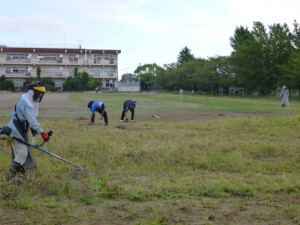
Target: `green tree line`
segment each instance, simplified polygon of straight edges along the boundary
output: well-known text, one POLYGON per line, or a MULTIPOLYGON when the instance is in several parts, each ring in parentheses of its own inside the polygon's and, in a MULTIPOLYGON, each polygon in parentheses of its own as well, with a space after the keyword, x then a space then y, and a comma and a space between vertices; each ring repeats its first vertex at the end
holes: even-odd
POLYGON ((140 80, 142 90, 149 88, 154 89, 176 91, 180 89, 189 90, 211 94, 228 94, 229 87, 237 87, 244 88, 248 94, 253 94, 268 95, 276 92, 281 85, 286 85, 291 90, 300 91, 300 29, 299 25, 295 20, 293 24, 293 30, 290 30, 287 24, 274 24, 266 27, 262 22, 254 22, 251 31, 248 27, 240 26, 235 28, 233 36, 229 40, 230 44, 233 49, 229 56, 223 56, 209 57, 208 59, 198 58, 193 55, 190 49, 186 46, 180 51, 176 63, 166 64, 162 67, 155 64, 147 64, 137 67, 133 74, 140 80))
POLYGON ((78 68, 75 68, 74 71, 74 75, 73 77, 71 76, 67 78, 64 84, 64 90, 67 91, 78 91, 93 90, 97 87, 101 87, 102 85, 102 81, 98 79, 92 79, 92 77, 86 72, 78 72, 78 68))

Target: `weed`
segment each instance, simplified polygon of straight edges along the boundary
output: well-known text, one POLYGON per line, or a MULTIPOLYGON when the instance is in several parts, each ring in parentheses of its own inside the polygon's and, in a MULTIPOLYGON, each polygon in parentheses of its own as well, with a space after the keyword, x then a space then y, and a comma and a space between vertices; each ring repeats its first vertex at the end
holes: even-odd
POLYGON ((300 222, 300 211, 299 206, 293 205, 295 204, 292 204, 285 206, 284 209, 286 217, 292 221, 296 224, 299 224, 300 222))
POLYGON ((99 196, 107 198, 113 198, 119 195, 121 195, 120 194, 122 190, 117 184, 113 184, 109 186, 106 181, 102 178, 98 178, 98 179, 92 182, 91 187, 93 189, 99 191, 99 196))

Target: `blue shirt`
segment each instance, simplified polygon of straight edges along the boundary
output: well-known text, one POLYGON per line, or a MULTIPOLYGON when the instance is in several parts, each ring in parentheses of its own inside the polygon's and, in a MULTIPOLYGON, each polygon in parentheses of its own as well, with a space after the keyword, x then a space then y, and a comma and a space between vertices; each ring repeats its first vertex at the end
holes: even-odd
POLYGON ((104 106, 104 102, 98 100, 94 100, 96 101, 93 101, 91 108, 91 112, 94 113, 96 112, 94 111, 100 110, 102 108, 103 110, 104 106))

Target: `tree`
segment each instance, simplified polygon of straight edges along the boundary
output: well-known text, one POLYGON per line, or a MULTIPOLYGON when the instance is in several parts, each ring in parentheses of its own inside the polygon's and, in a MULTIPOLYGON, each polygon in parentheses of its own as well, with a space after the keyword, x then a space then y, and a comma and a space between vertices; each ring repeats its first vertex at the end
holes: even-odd
MULTIPOLYGON (((251 92, 257 91, 263 95, 267 95, 277 88, 279 80, 284 76, 284 67, 292 53, 292 47, 291 43, 292 37, 290 32, 286 24, 282 25, 276 24, 269 26, 269 32, 261 22, 254 22, 252 32, 251 31, 252 38, 247 38, 238 44, 235 44, 235 50, 231 56, 234 74, 238 85, 248 89, 251 92)), ((236 37, 231 40, 237 40, 236 37)))
POLYGON ((6 78, 3 74, 0 78, 0 90, 8 90, 13 91, 14 89, 14 85, 12 81, 6 79, 6 78))
POLYGON ((121 76, 121 80, 120 81, 125 83, 128 82, 137 82, 138 80, 137 76, 134 74, 130 73, 126 73, 121 76))
POLYGON ((77 79, 79 75, 78 68, 76 66, 74 69, 74 78, 76 78, 77 79))
POLYGON ((296 51, 300 51, 300 27, 296 20, 294 20, 293 27, 294 25, 293 34, 293 39, 292 43, 294 48, 295 48, 296 51))
POLYGON ((253 40, 253 37, 251 33, 248 29, 247 27, 239 26, 241 27, 236 27, 233 37, 230 37, 230 43, 231 47, 235 50, 237 50, 238 46, 239 46, 245 43, 246 41, 253 40))
POLYGON ((87 84, 87 89, 90 90, 95 90, 96 87, 101 87, 102 85, 102 81, 98 79, 90 79, 87 84))
POLYGON ((148 88, 155 89, 157 89, 157 85, 156 80, 157 74, 162 70, 164 70, 161 67, 154 63, 155 64, 145 64, 141 66, 138 66, 134 72, 134 73, 139 80, 140 80, 141 88, 143 90, 148 90, 148 88))
POLYGON ((52 78, 50 77, 44 77, 40 79, 39 83, 45 87, 47 91, 53 91, 57 90, 55 88, 55 84, 52 78))
POLYGON ((177 90, 181 89, 188 90, 196 89, 196 87, 198 83, 198 77, 201 66, 201 62, 195 59, 195 60, 187 62, 181 64, 177 67, 172 70, 171 70, 166 73, 169 73, 171 77, 169 84, 169 88, 171 88, 171 90, 177 90))
POLYGON ((24 83, 23 84, 22 91, 26 90, 27 89, 29 84, 31 84, 35 82, 35 79, 32 77, 28 77, 30 78, 26 78, 24 83))
POLYGON ((46 90, 49 91, 55 91, 55 84, 52 78, 50 77, 41 77, 42 71, 40 67, 38 66, 36 70, 36 79, 32 78, 28 78, 23 85, 23 89, 26 89, 28 85, 34 82, 36 82, 44 86, 45 86, 46 90))
POLYGON ((37 81, 40 81, 41 79, 41 69, 38 65, 36 74, 37 78, 36 77, 37 81))
POLYGON ((68 77, 63 85, 63 89, 66 91, 72 91, 76 90, 75 87, 75 80, 76 82, 75 78, 74 78, 70 76, 71 77, 68 77))
POLYGON ((75 68, 74 71, 74 77, 71 77, 71 76, 67 78, 65 83, 64 84, 64 90, 69 91, 81 91, 94 89, 95 87, 100 86, 102 85, 102 81, 97 82, 96 79, 94 82, 91 76, 86 72, 78 72, 78 68, 75 68))
POLYGON ((253 92, 260 89, 265 86, 265 82, 263 79, 265 76, 265 72, 266 72, 263 68, 263 61, 261 60, 263 57, 262 47, 261 44, 254 41, 246 41, 245 43, 239 46, 235 52, 233 52, 231 57, 233 68, 233 72, 235 75, 235 79, 237 86, 247 88, 248 92, 253 92))
POLYGON ((285 72, 286 76, 281 79, 280 82, 281 85, 284 84, 288 85, 289 89, 295 89, 299 91, 300 91, 300 52, 295 52, 290 58, 290 59, 288 62, 286 67, 285 68, 285 72))
POLYGON ((232 68, 231 61, 230 57, 224 56, 219 56, 215 57, 210 57, 207 63, 209 63, 212 71, 214 72, 215 86, 216 84, 214 92, 219 92, 217 93, 221 95, 226 94, 230 87, 231 86, 235 86, 234 73, 232 73, 232 68))
POLYGON ((194 55, 192 54, 190 49, 189 48, 185 46, 179 53, 178 57, 177 58, 177 62, 180 64, 185 62, 194 61, 195 59, 194 55))
POLYGON ((83 85, 83 90, 87 90, 87 85, 90 80, 91 80, 91 76, 86 72, 85 71, 80 73, 79 74, 79 79, 81 83, 82 87, 83 85))
POLYGON ((288 24, 279 25, 281 24, 275 24, 270 26, 269 39, 269 44, 270 54, 269 58, 266 62, 267 67, 269 71, 268 75, 270 80, 269 85, 271 85, 273 89, 277 88, 281 80, 286 76, 284 69, 288 62, 294 50, 292 44, 292 35, 287 25, 288 24))
POLYGON ((294 21, 294 27, 292 35, 292 45, 294 50, 293 53, 289 59, 284 69, 285 75, 280 81, 281 84, 286 84, 288 85, 290 89, 295 89, 299 91, 300 91, 300 29, 299 25, 295 19, 294 21))

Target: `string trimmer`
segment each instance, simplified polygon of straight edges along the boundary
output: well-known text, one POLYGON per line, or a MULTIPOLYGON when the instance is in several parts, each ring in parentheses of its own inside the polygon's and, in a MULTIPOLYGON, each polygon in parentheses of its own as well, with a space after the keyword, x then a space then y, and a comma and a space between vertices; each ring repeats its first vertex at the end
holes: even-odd
MULTIPOLYGON (((0 135, 3 136, 5 135, 5 138, 8 139, 13 139, 28 146, 30 146, 39 150, 42 152, 47 154, 71 165, 74 166, 75 169, 80 170, 84 170, 88 171, 87 169, 70 161, 63 158, 46 150, 41 147, 45 142, 44 142, 40 145, 32 144, 26 141, 16 137, 9 137, 9 136, 11 133, 11 128, 9 127, 5 126, 1 128, 0 129, 0 135)), ((49 131, 48 134, 50 136, 54 133, 51 131, 49 131)))

